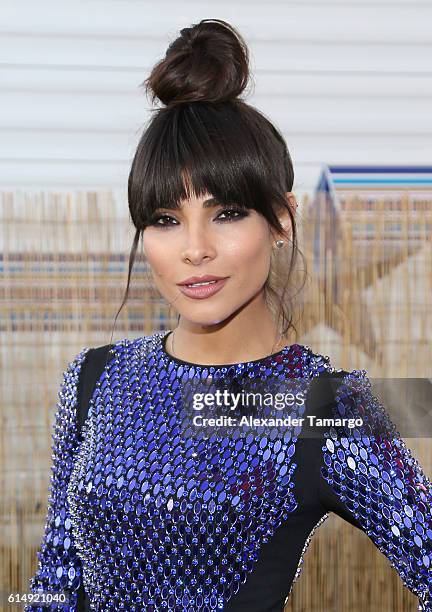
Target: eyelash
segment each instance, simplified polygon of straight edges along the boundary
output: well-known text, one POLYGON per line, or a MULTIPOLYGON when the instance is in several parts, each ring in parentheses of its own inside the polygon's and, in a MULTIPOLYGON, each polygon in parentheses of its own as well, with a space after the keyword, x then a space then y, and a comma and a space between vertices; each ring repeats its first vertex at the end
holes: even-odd
MULTIPOLYGON (((226 223, 233 222, 248 216, 248 212, 242 209, 238 208, 225 208, 220 212, 218 216, 227 213, 237 213, 238 216, 232 217, 225 218, 217 222, 221 223, 226 223)), ((158 223, 159 220, 167 218, 170 219, 174 219, 169 215, 163 214, 153 218, 150 223, 151 226, 155 226, 161 228, 165 228, 172 227, 172 224, 162 223, 158 223)))

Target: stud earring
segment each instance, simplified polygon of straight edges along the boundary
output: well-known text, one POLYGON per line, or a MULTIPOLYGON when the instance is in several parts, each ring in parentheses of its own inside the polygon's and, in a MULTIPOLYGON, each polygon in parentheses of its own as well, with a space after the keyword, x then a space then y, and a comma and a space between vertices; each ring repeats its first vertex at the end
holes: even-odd
POLYGON ((277 240, 276 243, 276 247, 278 248, 282 248, 284 244, 284 241, 282 240, 277 240))

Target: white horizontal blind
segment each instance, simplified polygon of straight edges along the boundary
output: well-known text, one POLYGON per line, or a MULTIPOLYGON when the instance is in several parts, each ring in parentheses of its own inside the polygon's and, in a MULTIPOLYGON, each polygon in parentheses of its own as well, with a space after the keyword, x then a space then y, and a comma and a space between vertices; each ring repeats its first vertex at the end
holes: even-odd
POLYGON ((432 54, 432 1, 379 0, 375 2, 316 0, 312 2, 240 0, 218 3, 192 0, 180 2, 147 2, 139 0, 48 1, 3 0, 0 16, 0 178, 1 188, 30 187, 125 187, 130 164, 138 139, 150 115, 150 105, 139 85, 180 29, 205 18, 222 18, 234 24, 249 44, 254 83, 246 100, 255 105, 281 129, 286 139, 295 165, 295 189, 299 193, 313 190, 322 164, 425 164, 432 160, 432 54))

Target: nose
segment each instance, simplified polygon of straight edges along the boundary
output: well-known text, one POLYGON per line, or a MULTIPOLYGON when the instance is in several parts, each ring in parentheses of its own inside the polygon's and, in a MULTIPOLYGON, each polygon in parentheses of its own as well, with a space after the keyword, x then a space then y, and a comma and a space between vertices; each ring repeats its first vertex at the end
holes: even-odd
POLYGON ((195 228, 190 227, 185 236, 185 244, 182 250, 182 260, 188 260, 194 264, 199 264, 205 257, 213 258, 215 254, 215 249, 214 244, 210 237, 201 227, 196 226, 195 228))

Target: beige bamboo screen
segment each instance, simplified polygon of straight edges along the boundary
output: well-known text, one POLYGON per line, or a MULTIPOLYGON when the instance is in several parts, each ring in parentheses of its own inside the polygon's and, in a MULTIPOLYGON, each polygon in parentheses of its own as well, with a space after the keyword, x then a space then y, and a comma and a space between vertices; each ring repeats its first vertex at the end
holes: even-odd
MULTIPOLYGON (((85 346, 98 346, 110 342, 115 315, 122 301, 133 234, 123 191, 21 192, 0 193, 2 234, 3 280, 1 287, 1 333, 0 532, 0 590, 4 593, 27 593, 28 580, 34 573, 45 520, 51 460, 52 426, 61 376, 68 362, 85 346)), ((306 257, 309 278, 298 300, 295 322, 300 334, 292 340, 310 345, 314 351, 330 356, 334 366, 346 369, 366 369, 369 376, 396 377, 431 377, 432 348, 432 282, 431 221, 432 199, 427 200, 423 208, 415 211, 416 241, 412 241, 413 208, 409 196, 402 196, 396 220, 384 201, 376 206, 372 215, 359 205, 363 196, 348 197, 337 219, 322 214, 317 218, 317 204, 306 197, 298 205, 299 244, 306 257), (389 244, 385 223, 400 223, 397 243, 389 244), (337 248, 328 248, 327 234, 337 229, 337 248)), ((332 514, 317 530, 305 554, 303 568, 285 611, 351 612, 416 610, 416 598, 403 586, 394 569, 364 533, 332 514)), ((112 340, 136 337, 176 326, 176 312, 170 312, 152 284, 151 275, 139 250, 132 276, 129 299, 118 318, 112 340)), ((432 471, 432 448, 429 438, 405 440, 430 478, 432 471)), ((327 206, 323 199, 320 212, 327 206)))

